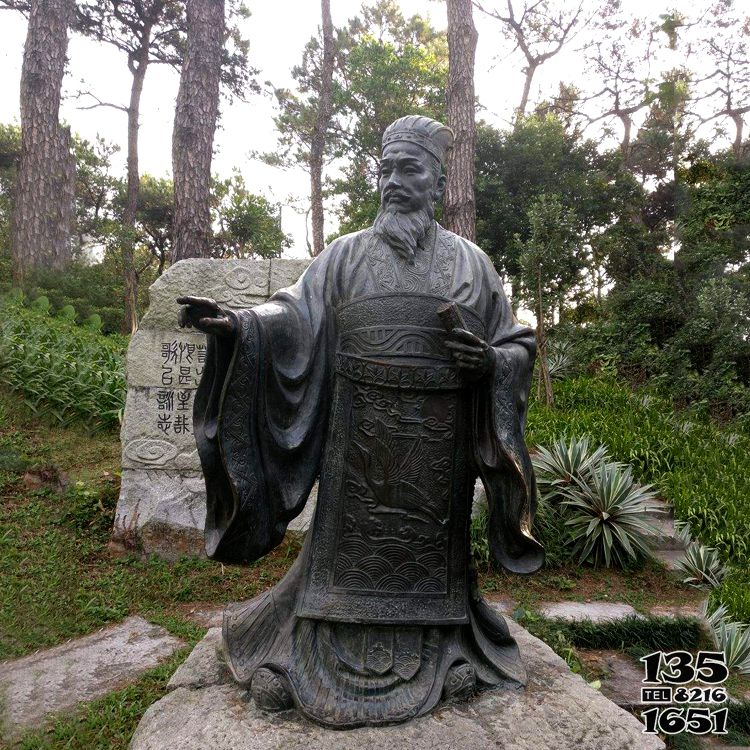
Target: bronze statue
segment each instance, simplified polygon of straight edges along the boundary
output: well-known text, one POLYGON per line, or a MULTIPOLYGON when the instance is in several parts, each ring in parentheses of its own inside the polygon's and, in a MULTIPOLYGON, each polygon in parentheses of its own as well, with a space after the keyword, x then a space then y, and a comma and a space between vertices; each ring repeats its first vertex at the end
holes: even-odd
POLYGON ((480 597, 470 563, 469 524, 475 479, 480 475, 488 495, 490 547, 495 561, 510 572, 532 573, 543 565, 543 550, 529 532, 535 506, 535 481, 523 437, 527 399, 535 348, 533 332, 515 321, 496 271, 481 249, 436 224, 433 210, 445 187, 442 165, 453 140, 452 130, 427 117, 409 116, 395 121, 384 133, 380 183, 381 208, 373 227, 337 239, 312 263, 296 284, 253 309, 231 312, 204 298, 181 297, 180 323, 210 333, 207 366, 195 401, 195 430, 208 493, 206 544, 209 557, 226 562, 254 562, 281 542, 289 522, 299 514, 319 477, 318 505, 302 551, 286 577, 269 592, 225 612, 223 637, 232 673, 266 711, 296 707, 312 720, 335 728, 394 723, 429 712, 442 700, 465 698, 478 688, 523 686, 526 674, 506 624, 480 597))

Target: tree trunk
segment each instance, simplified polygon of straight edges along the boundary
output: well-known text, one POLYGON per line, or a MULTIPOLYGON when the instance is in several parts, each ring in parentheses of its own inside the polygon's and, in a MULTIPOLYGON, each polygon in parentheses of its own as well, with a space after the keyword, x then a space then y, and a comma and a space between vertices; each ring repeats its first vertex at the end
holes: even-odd
POLYGON ((22 68, 20 105, 22 132, 12 232, 13 276, 18 283, 28 271, 36 267, 63 269, 71 259, 71 234, 74 215, 75 183, 75 162, 71 150, 70 129, 61 127, 58 120, 62 81, 64 73, 68 40, 67 31, 75 9, 74 0, 32 0, 22 68))
POLYGON ((219 108, 219 89, 223 47, 225 38, 225 0, 187 0, 187 48, 182 70, 174 120, 172 156, 175 200, 173 262, 192 257, 210 257, 212 232, 210 210, 211 165, 214 139, 219 108))
POLYGON ((137 306, 138 300, 138 276, 135 266, 135 226, 140 182, 138 156, 138 142, 140 101, 149 61, 149 50, 151 27, 147 25, 144 29, 138 54, 128 62, 132 75, 131 95, 128 109, 127 184, 126 200, 123 218, 123 236, 122 245, 125 287, 125 315, 123 325, 123 333, 134 333, 138 326, 137 306))
POLYGON ((544 321, 544 312, 541 279, 541 275, 538 275, 537 282, 537 328, 536 333, 538 353, 538 383, 537 396, 539 401, 544 397, 545 404, 550 407, 554 407, 554 397, 551 379, 549 372, 547 357, 547 348, 546 333, 544 321))
POLYGON ((315 126, 311 141, 310 152, 311 202, 313 247, 313 256, 319 255, 324 248, 324 218, 322 188, 323 161, 326 143, 326 138, 333 112, 332 97, 332 82, 335 59, 333 28, 330 6, 330 0, 321 0, 323 40, 323 58, 321 72, 319 99, 315 126))
POLYGON ((452 128, 456 136, 454 146, 448 158, 446 191, 444 205, 444 221, 446 228, 473 242, 476 235, 476 214, 474 184, 474 161, 476 141, 474 73, 475 54, 478 36, 473 20, 471 0, 448 0, 449 78, 447 96, 448 125, 452 128))
POLYGON ((529 63, 526 68, 524 86, 522 93, 521 100, 517 109, 514 124, 517 127, 525 115, 525 114, 528 103, 532 83, 538 64, 529 63))

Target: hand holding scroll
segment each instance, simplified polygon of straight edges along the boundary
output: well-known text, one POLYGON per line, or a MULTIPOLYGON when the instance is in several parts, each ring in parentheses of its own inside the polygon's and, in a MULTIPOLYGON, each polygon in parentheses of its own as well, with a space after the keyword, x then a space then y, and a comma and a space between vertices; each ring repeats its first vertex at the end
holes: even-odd
POLYGON ((488 373, 492 368, 494 361, 491 348, 487 342, 467 330, 459 328, 452 328, 445 343, 452 355, 457 366, 461 368, 465 375, 473 380, 478 380, 488 373))

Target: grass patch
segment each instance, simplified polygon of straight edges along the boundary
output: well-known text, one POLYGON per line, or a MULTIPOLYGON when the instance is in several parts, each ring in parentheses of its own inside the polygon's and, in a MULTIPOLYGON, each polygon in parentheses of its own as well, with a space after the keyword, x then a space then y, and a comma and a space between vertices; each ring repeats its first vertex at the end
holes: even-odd
POLYGON ((300 540, 291 536, 271 554, 252 566, 229 566, 198 558, 184 558, 172 564, 156 558, 114 557, 107 548, 118 491, 115 469, 119 461, 119 444, 115 435, 103 431, 94 436, 83 427, 48 429, 28 413, 15 395, 0 394, 0 448, 11 446, 29 467, 29 471, 0 469, 0 659, 14 658, 92 631, 137 613, 193 643, 204 632, 182 615, 181 605, 198 600, 207 608, 253 597, 280 579, 298 554, 300 540), (68 486, 62 493, 43 478, 68 473, 68 486), (42 484, 29 490, 26 480, 39 466, 42 484))
POLYGON ((699 621, 693 618, 649 617, 629 617, 607 622, 576 621, 572 622, 559 619, 546 618, 524 611, 519 618, 519 623, 550 645, 563 639, 575 648, 605 650, 647 649, 646 653, 657 650, 669 651, 678 649, 695 650, 707 644, 705 634, 699 621))
POLYGON ((555 439, 588 436, 596 444, 606 444, 612 458, 632 465, 636 476, 640 481, 654 484, 659 493, 674 506, 675 517, 690 523, 692 534, 707 546, 715 547, 733 571, 716 594, 729 608, 731 617, 750 623, 750 435, 739 426, 720 429, 715 424, 694 422, 686 415, 676 415, 668 402, 651 396, 638 395, 612 380, 601 377, 582 377, 555 383, 556 406, 553 410, 534 402, 529 414, 527 437, 530 444, 550 445, 555 439))
POLYGON ((510 598, 524 608, 533 609, 542 602, 569 601, 587 602, 591 601, 628 603, 641 613, 648 614, 651 608, 658 605, 685 605, 694 603, 697 607, 706 597, 706 593, 697 589, 678 586, 673 578, 664 575, 664 570, 656 561, 646 560, 642 565, 627 570, 596 568, 569 563, 553 567, 547 567, 531 577, 521 577, 492 569, 488 564, 479 566, 479 578, 481 589, 490 598, 510 598))

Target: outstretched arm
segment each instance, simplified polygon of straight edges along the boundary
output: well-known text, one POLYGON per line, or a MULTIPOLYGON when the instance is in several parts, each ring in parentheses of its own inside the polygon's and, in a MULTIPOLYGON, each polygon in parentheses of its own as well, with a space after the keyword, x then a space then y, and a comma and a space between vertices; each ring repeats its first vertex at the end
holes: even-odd
POLYGON ((182 306, 178 315, 178 322, 181 328, 195 328, 206 334, 211 334, 226 338, 234 337, 236 333, 235 323, 232 318, 225 313, 213 299, 201 297, 184 296, 177 298, 176 302, 182 306))

